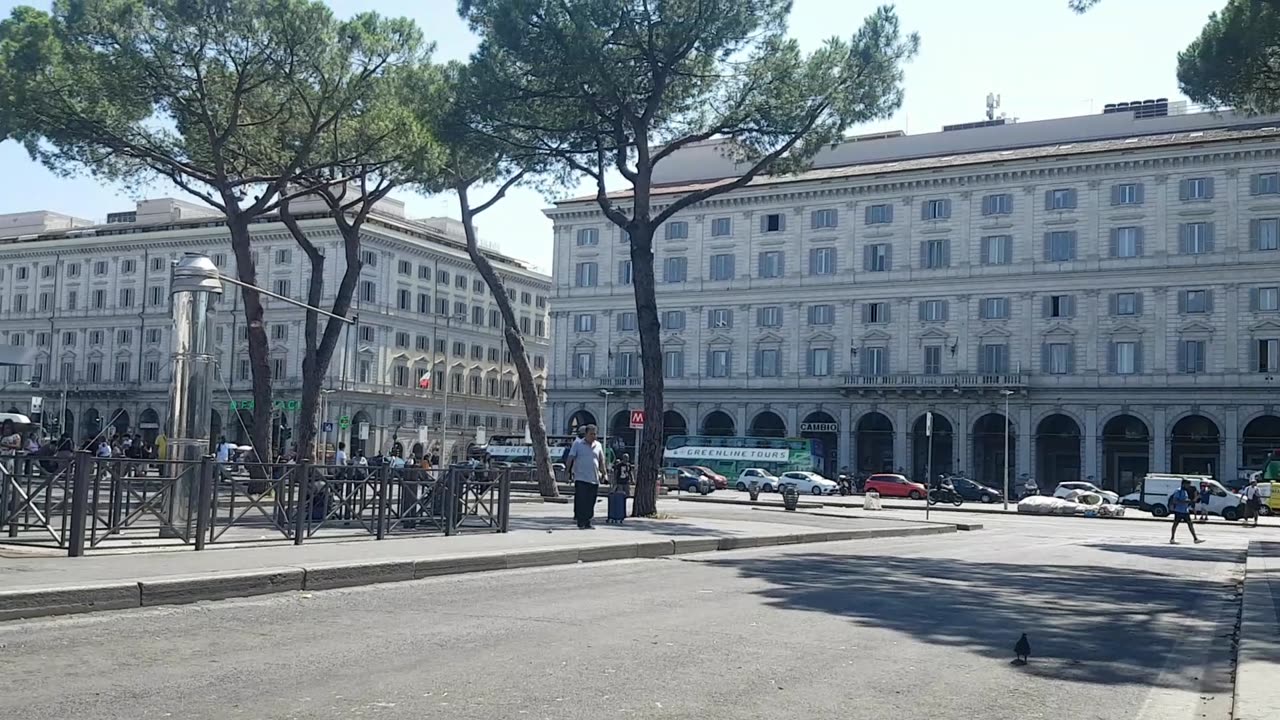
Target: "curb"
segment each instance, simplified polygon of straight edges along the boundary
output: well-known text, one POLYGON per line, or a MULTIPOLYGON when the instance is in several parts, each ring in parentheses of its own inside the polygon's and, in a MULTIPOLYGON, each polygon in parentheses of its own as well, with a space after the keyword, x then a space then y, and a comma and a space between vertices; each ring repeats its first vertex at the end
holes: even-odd
MULTIPOLYGON (((1280 673, 1280 641, 1276 634, 1280 624, 1280 598, 1273 591, 1280 587, 1280 552, 1273 550, 1274 555, 1270 558, 1265 557, 1264 543, 1254 541, 1249 543, 1244 583, 1233 701, 1233 719, 1238 720, 1261 720, 1275 717, 1280 704, 1280 690, 1274 680, 1280 673)), ((1280 544, 1268 543, 1279 549, 1280 544)))
POLYGON ((306 590, 311 591, 406 581, 438 576, 638 558, 653 558, 760 547, 956 532, 953 525, 908 528, 875 528, 832 531, 828 530, 755 536, 684 537, 665 540, 608 543, 578 547, 412 559, 340 563, 319 563, 302 567, 275 567, 239 572, 216 572, 203 575, 155 577, 126 581, 70 587, 0 591, 0 621, 226 599, 306 590))
MULTIPOLYGON (((753 506, 762 507, 773 507, 782 508, 784 503, 780 502, 759 500, 755 501, 723 498, 716 498, 707 496, 676 497, 680 501, 686 502, 753 506)), ((824 507, 823 503, 802 500, 797 503, 797 508, 820 508, 824 507)))
MULTIPOLYGON (((927 525, 939 525, 953 528, 959 531, 975 531, 984 529, 983 523, 963 522, 948 522, 929 520, 903 520, 899 521, 927 525)), ((802 514, 811 516, 837 518, 849 520, 856 520, 864 518, 875 519, 871 516, 859 515, 858 516, 841 514, 833 512, 806 511, 802 514)), ((775 509, 757 507, 752 510, 771 512, 779 512, 775 509)))

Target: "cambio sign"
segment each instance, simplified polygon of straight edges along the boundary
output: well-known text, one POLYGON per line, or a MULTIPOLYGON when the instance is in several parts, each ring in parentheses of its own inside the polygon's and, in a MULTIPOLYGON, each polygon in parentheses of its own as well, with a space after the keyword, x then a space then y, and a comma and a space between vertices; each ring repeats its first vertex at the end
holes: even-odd
POLYGON ((775 462, 787 462, 790 458, 790 451, 785 448, 706 447, 686 446, 681 448, 670 449, 665 452, 665 457, 674 460, 716 460, 739 461, 775 462))

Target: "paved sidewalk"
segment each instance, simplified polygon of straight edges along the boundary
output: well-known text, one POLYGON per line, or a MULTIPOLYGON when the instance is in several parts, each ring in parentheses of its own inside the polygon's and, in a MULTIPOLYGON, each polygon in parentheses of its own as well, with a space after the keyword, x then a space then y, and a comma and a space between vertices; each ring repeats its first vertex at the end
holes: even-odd
POLYGON ((1247 559, 1238 651, 1233 720, 1269 720, 1280 716, 1280 686, 1275 682, 1280 675, 1280 542, 1251 542, 1247 559))
POLYGON ((659 520, 628 519, 621 527, 599 523, 596 530, 584 531, 571 527, 571 508, 561 505, 523 505, 513 509, 511 533, 334 542, 206 549, 202 552, 146 552, 81 557, 0 557, 0 620, 254 595, 295 590, 311 590, 417 579, 437 575, 733 549, 795 543, 954 532, 955 526, 929 526, 887 519, 818 518, 801 515, 745 519, 665 502, 659 508, 670 517, 659 520))

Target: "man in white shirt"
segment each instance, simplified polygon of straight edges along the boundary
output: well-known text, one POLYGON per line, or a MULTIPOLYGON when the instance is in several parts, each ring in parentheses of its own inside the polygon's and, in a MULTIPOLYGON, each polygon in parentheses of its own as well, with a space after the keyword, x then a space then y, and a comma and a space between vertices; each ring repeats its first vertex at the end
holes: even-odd
POLYGON ((597 428, 593 425, 586 425, 583 437, 574 441, 569 451, 566 466, 566 472, 574 481, 574 515, 577 526, 581 529, 591 529, 599 487, 606 470, 606 462, 603 447, 597 440, 597 428))
POLYGON ((338 466, 346 466, 348 462, 347 454, 345 448, 345 443, 339 442, 335 453, 334 464, 338 466))

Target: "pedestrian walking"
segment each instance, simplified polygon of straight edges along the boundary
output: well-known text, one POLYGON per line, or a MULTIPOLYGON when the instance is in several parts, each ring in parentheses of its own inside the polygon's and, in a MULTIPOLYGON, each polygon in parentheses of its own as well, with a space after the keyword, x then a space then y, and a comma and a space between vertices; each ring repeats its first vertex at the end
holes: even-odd
POLYGON ((577 526, 581 529, 591 529, 600 484, 606 472, 606 462, 603 448, 597 439, 597 431, 595 425, 587 425, 582 437, 573 442, 567 455, 566 472, 574 481, 574 515, 577 526))
POLYGON ((1186 525, 1193 538, 1194 543, 1198 544, 1204 542, 1197 537, 1192 521, 1191 514, 1193 503, 1193 488, 1190 480, 1183 480, 1179 489, 1169 496, 1169 506, 1174 517, 1173 525, 1171 529, 1170 544, 1177 544, 1175 538, 1177 529, 1180 523, 1186 525))
POLYGON ((1209 518, 1209 503, 1211 495, 1211 491, 1210 486, 1206 483, 1201 483, 1199 489, 1196 499, 1196 519, 1201 523, 1207 523, 1209 518))
POLYGON ((1242 526, 1249 527, 1248 522, 1250 518, 1254 521, 1252 527, 1257 527, 1259 518, 1261 514, 1262 498, 1256 477, 1251 479, 1248 485, 1243 489, 1242 494, 1245 501, 1246 509, 1245 519, 1242 526))

